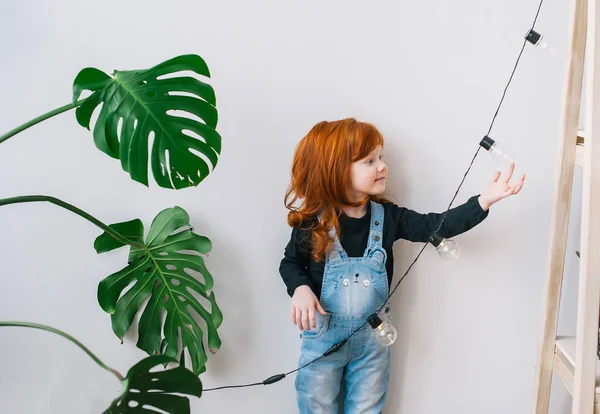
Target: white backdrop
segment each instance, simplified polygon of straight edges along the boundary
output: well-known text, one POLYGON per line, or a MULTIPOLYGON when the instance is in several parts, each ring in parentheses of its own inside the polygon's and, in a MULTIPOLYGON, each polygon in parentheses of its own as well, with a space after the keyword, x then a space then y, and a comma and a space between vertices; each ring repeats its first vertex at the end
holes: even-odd
MULTIPOLYGON (((210 359, 202 381, 206 387, 257 381, 295 367, 299 351, 298 331, 289 320, 289 300, 277 269, 290 233, 283 204, 294 147, 315 122, 351 116, 377 124, 385 135, 391 194, 397 203, 423 212, 444 211, 495 111, 538 1, 325 1, 102 1, 51 0, 0 3, 0 83, 2 90, 0 132, 71 101, 71 83, 80 69, 90 66, 105 70, 146 68, 183 53, 198 53, 208 62, 216 91, 223 155, 214 173, 197 187, 177 192, 133 183, 117 162, 95 149, 90 133, 77 125, 73 113, 63 114, 0 145, 0 197, 44 193, 71 202, 108 224, 140 217, 147 227, 161 209, 179 204, 189 212, 196 231, 210 238, 215 246, 206 263, 216 280, 215 291, 224 316, 221 351, 210 359)), ((394 296, 394 316, 400 337, 393 348, 392 379, 386 413, 525 414, 531 410, 551 202, 567 29, 568 1, 546 0, 537 25, 557 50, 546 54, 528 44, 491 136, 509 143, 518 153, 520 171, 529 174, 522 194, 494 206, 485 223, 458 238, 463 256, 455 263, 442 262, 430 247, 394 296)), ((135 347, 136 334, 128 335, 122 345, 112 332, 109 318, 96 303, 97 282, 125 264, 126 249, 96 256, 92 244, 100 230, 78 217, 46 203, 1 208, 0 319, 36 321, 66 330, 91 348, 102 360, 123 372, 145 355, 135 347)), ((0 413, 100 413, 118 393, 120 385, 71 343, 42 331, 0 329, 0 413)), ((293 377, 269 387, 212 392, 192 401, 192 412, 296 413, 293 377)), ((487 154, 481 153, 456 202, 481 191, 495 169, 487 154)), ((399 241, 396 247, 396 276, 400 277, 421 246, 399 241)), ((568 412, 568 400, 559 386, 552 401, 556 413, 568 412)), ((575 262, 568 265, 576 276, 575 262)))

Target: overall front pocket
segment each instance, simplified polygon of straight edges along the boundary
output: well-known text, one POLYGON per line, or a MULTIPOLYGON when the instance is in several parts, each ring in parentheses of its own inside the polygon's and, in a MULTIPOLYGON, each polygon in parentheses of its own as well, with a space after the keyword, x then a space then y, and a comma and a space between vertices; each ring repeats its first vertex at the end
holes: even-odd
POLYGON ((324 316, 316 311, 316 327, 309 330, 303 330, 302 335, 303 339, 312 339, 317 338, 321 336, 328 331, 330 314, 328 313, 324 316))

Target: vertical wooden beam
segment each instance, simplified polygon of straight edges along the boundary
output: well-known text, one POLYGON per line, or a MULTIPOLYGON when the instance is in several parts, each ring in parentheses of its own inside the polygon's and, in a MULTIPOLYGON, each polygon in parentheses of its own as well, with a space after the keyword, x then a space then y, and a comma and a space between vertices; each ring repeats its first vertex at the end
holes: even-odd
POLYGON ((595 135, 600 134, 600 50, 600 34, 597 23, 600 19, 600 11, 597 5, 597 0, 589 0, 587 25, 586 74, 586 85, 585 96, 586 102, 582 202, 581 241, 581 257, 580 262, 575 364, 573 404, 573 413, 593 413, 596 383, 596 357, 598 341, 598 329, 600 298, 600 256, 597 251, 600 246, 600 164, 600 140, 597 144, 595 135))
POLYGON ((569 47, 563 87, 562 108, 556 165, 554 198, 549 241, 544 292, 542 339, 539 345, 534 392, 535 414, 547 414, 549 402, 554 356, 565 255, 575 156, 576 143, 580 108, 586 40, 587 0, 571 0, 571 7, 569 27, 569 47))

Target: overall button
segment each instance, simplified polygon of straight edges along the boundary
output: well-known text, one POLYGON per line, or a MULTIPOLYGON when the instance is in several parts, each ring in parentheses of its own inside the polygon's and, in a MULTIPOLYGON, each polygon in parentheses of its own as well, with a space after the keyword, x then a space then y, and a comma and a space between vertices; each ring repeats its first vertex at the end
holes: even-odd
POLYGON ((380 238, 377 234, 374 238, 375 241, 379 241, 380 239, 380 238))
POLYGON ((370 284, 369 280, 364 280, 363 285, 366 287, 368 287, 370 284))
POLYGON ((349 284, 349 280, 348 279, 344 279, 343 284, 346 288, 349 284))
POLYGON ((374 223, 376 226, 379 225, 379 221, 375 221, 374 223))

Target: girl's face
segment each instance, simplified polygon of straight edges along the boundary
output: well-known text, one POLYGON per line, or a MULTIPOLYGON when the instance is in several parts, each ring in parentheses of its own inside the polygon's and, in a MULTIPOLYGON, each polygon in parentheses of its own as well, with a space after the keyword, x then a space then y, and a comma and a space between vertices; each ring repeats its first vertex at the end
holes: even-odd
POLYGON ((367 195, 380 195, 384 193, 386 184, 387 174, 387 167, 382 159, 383 155, 383 148, 379 145, 366 157, 351 164, 351 182, 347 191, 350 201, 360 201, 367 195))

